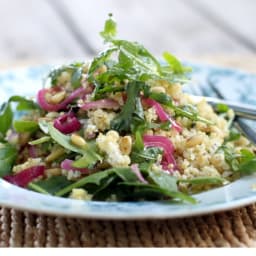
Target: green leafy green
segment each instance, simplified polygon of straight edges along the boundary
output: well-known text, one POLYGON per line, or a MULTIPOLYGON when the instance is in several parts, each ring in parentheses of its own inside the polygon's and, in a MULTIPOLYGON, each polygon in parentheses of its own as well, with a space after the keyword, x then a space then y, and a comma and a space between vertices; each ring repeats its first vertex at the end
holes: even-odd
POLYGON ((100 34, 105 40, 107 42, 111 41, 116 35, 117 33, 116 22, 111 18, 112 16, 112 14, 109 14, 109 18, 110 19, 106 20, 105 24, 104 29, 100 34))
POLYGON ((137 198, 135 197, 142 198, 146 199, 145 198, 149 199, 157 195, 159 199, 166 199, 166 197, 172 199, 172 201, 182 201, 194 204, 195 203, 197 202, 194 198, 184 193, 177 191, 172 191, 168 190, 156 185, 140 183, 136 182, 123 182, 119 184, 121 185, 131 187, 135 188, 134 189, 133 191, 130 191, 130 198, 137 198))
POLYGON ((6 134, 6 133, 10 127, 11 127, 13 118, 13 114, 10 103, 8 102, 3 104, 0 109, 0 140, 1 142, 4 138, 6 134))
POLYGON ((71 141, 70 136, 66 135, 65 135, 59 131, 55 128, 54 127, 51 123, 48 123, 48 128, 49 134, 53 140, 66 149, 83 155, 85 152, 85 150, 71 143, 71 141))
POLYGON ((51 82, 51 86, 56 86, 58 83, 58 79, 63 72, 68 72, 71 76, 71 84, 73 88, 76 88, 80 86, 82 77, 84 63, 82 62, 78 62, 68 65, 63 65, 62 67, 55 69, 54 69, 50 72, 45 80, 45 84, 46 82, 49 78, 51 82))
POLYGON ((129 83, 127 86, 127 99, 120 113, 121 114, 118 114, 116 118, 111 121, 111 129, 117 130, 119 132, 127 132, 131 130, 132 125, 133 125, 138 122, 144 122, 144 116, 140 101, 139 96, 142 84, 137 82, 132 82, 134 83, 129 83))
POLYGON ((72 166, 76 168, 90 168, 94 166, 97 162, 102 160, 102 157, 93 150, 92 150, 88 148, 86 151, 86 154, 84 155, 80 158, 73 162, 72 166))
MULTIPOLYGON (((110 44, 110 48, 107 50, 99 54, 92 62, 88 71, 89 81, 93 82, 96 87, 94 93, 95 98, 99 98, 102 97, 102 91, 106 86, 115 84, 115 82, 123 84, 125 80, 129 80, 131 82, 146 82, 150 80, 165 80, 171 82, 183 82, 187 80, 185 73, 188 71, 175 57, 168 53, 164 54, 168 65, 161 65, 159 61, 143 46, 136 42, 130 42, 126 40, 122 40, 116 39, 116 24, 111 14, 105 24, 104 29, 100 34, 103 37, 104 41, 110 44), (107 70, 100 74, 95 74, 95 71, 103 65, 107 66, 107 70)), ((111 91, 110 87, 107 89, 111 91)))
POLYGON ((149 176, 154 183, 156 185, 157 185, 161 188, 166 190, 170 192, 177 192, 178 190, 177 183, 177 179, 173 176, 162 171, 155 171, 149 170, 149 176))
POLYGON ((217 177, 199 177, 187 179, 180 179, 179 178, 178 183, 185 183, 193 185, 222 185, 227 182, 224 178, 219 177, 215 176, 217 177))
POLYGON ((73 181, 67 180, 68 179, 64 176, 54 176, 47 179, 41 180, 34 182, 32 182, 28 184, 28 188, 41 193, 48 194, 54 194, 65 187, 69 186, 72 182, 73 181))
POLYGON ((136 150, 132 151, 131 156, 132 163, 133 162, 138 163, 142 163, 146 161, 151 161, 156 162, 158 158, 159 155, 162 155, 162 149, 155 147, 149 147, 151 148, 146 148, 139 151, 136 150))
POLYGON ((173 69, 174 73, 178 73, 176 74, 182 73, 184 72, 184 68, 180 62, 176 57, 171 54, 167 52, 164 52, 163 55, 164 58, 169 65, 173 69))
POLYGON ((229 109, 229 107, 225 104, 220 103, 216 105, 215 108, 217 112, 222 113, 226 113, 229 109))
POLYGON ((256 156, 254 153, 247 149, 241 149, 239 153, 236 153, 233 147, 224 144, 218 149, 223 151, 225 156, 225 160, 229 165, 232 171, 237 172, 241 174, 247 174, 251 173, 256 172, 256 156))
POLYGON ((96 185, 100 187, 102 181, 107 178, 114 175, 120 178, 124 181, 133 181, 137 180, 137 179, 136 175, 132 172, 130 168, 114 168, 110 169, 98 172, 85 177, 70 185, 64 188, 57 192, 56 193, 57 196, 61 196, 65 195, 70 192, 75 188, 79 188, 83 187, 88 184, 92 184, 96 185))
POLYGON ((0 144, 0 177, 2 177, 6 175, 11 173, 11 170, 16 160, 18 154, 17 149, 13 146, 7 143, 3 144, 0 144))
POLYGON ((66 149, 70 151, 78 153, 84 156, 73 163, 73 166, 79 168, 84 168, 93 166, 95 163, 102 160, 102 157, 96 152, 96 148, 94 144, 92 143, 88 143, 83 147, 79 147, 73 144, 72 144, 70 136, 64 134, 55 129, 51 123, 48 123, 48 128, 49 134, 53 140, 66 149))
POLYGON ((48 136, 44 136, 40 138, 29 142, 29 145, 37 145, 42 144, 46 142, 49 142, 51 139, 52 138, 48 136))
POLYGON ((191 107, 189 110, 188 110, 185 105, 184 108, 180 107, 174 105, 171 98, 166 94, 162 93, 150 92, 149 97, 166 106, 174 110, 176 114, 176 115, 186 117, 189 119, 191 119, 193 121, 198 121, 203 122, 207 124, 211 125, 215 124, 213 122, 198 115, 199 114, 195 111, 192 111, 191 107))
POLYGON ((18 112, 23 111, 39 110, 39 106, 33 101, 20 96, 13 96, 9 98, 8 102, 3 103, 0 108, 0 141, 4 141, 4 136, 5 138, 6 133, 12 126, 13 121, 14 117, 14 111, 18 112), (15 109, 12 108, 12 102, 18 103, 17 104, 15 109))
POLYGON ((246 149, 241 149, 240 152, 240 162, 239 167, 238 167, 240 172, 244 174, 249 174, 255 172, 256 172, 256 155, 252 152, 246 149))
POLYGON ((13 126, 15 130, 19 133, 26 132, 34 132, 38 130, 39 126, 38 127, 38 122, 34 121, 24 120, 16 120, 15 122, 14 120, 13 126))
POLYGON ((226 139, 225 137, 224 143, 230 142, 238 140, 241 136, 241 135, 237 130, 233 129, 231 129, 229 133, 229 135, 226 139))
POLYGON ((10 96, 9 102, 15 102, 17 103, 16 110, 21 111, 38 110, 40 109, 39 105, 32 100, 26 98, 21 96, 12 96, 11 98, 10 96))

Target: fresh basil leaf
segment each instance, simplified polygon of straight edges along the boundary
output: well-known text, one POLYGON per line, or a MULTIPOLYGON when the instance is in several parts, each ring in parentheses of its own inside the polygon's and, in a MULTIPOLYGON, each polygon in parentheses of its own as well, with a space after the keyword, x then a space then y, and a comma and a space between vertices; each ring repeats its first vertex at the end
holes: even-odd
POLYGON ((10 103, 8 102, 3 104, 0 109, 0 140, 3 140, 5 136, 7 131, 11 128, 13 117, 13 111, 12 111, 10 103))
POLYGON ((9 144, 5 143, 7 144, 0 144, 0 177, 4 177, 6 175, 11 173, 11 170, 16 160, 18 154, 17 149, 13 146, 9 144))
POLYGON ((20 133, 25 132, 33 132, 37 131, 39 127, 37 122, 36 121, 20 120, 16 120, 15 122, 14 120, 13 126, 16 131, 16 132, 20 133))

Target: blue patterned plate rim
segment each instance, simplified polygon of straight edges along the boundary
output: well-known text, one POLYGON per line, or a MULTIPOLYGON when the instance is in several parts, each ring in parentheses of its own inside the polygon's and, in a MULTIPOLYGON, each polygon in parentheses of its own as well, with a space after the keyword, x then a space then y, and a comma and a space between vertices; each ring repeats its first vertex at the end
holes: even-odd
MULTIPOLYGON (((242 178, 228 185, 197 194, 195 197, 198 201, 196 205, 186 204, 172 204, 164 202, 96 202, 75 200, 45 195, 14 186, 1 179, 0 180, 0 205, 6 207, 50 215, 72 217, 99 219, 123 219, 127 220, 142 219, 159 219, 188 217, 197 215, 208 214, 244 206, 256 202, 256 190, 254 189, 256 185, 256 174, 242 177, 242 178)), ((53 65, 43 65, 2 71, 0 73, 0 103, 5 100, 12 94, 33 95, 42 85, 41 80, 53 65)), ((208 79, 213 76, 217 86, 223 87, 222 81, 232 82, 233 91, 238 89, 236 86, 242 87, 247 90, 254 90, 256 96, 256 89, 250 89, 256 81, 256 76, 236 69, 215 66, 188 62, 194 69, 192 77, 202 86, 203 90, 202 92, 211 95, 215 93, 209 89, 208 79)), ((245 101, 245 99, 234 93, 233 99, 245 101)), ((200 92, 192 89, 190 92, 200 94, 200 92)), ((254 98, 250 98, 249 103, 254 102, 254 98)))

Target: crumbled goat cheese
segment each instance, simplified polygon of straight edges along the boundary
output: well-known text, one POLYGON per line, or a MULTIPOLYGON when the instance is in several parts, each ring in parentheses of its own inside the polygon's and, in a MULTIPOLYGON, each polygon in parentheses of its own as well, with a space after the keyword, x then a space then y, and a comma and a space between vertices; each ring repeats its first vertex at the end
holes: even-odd
POLYGON ((92 199, 92 195, 88 194, 88 192, 86 190, 79 188, 75 189, 72 189, 72 191, 70 195, 69 194, 69 198, 80 200, 84 200, 88 201, 92 199))
POLYGON ((110 131, 105 135, 101 134, 97 137, 96 142, 100 150, 106 153, 106 160, 111 166, 116 167, 122 167, 127 166, 129 165, 131 161, 129 156, 127 155, 123 155, 120 150, 119 143, 118 144, 119 134, 117 137, 115 131, 110 131))
POLYGON ((99 131, 103 131, 110 128, 110 123, 114 118, 116 114, 113 112, 108 112, 101 109, 98 109, 94 111, 90 111, 88 114, 89 118, 90 118, 92 123, 96 126, 99 131))

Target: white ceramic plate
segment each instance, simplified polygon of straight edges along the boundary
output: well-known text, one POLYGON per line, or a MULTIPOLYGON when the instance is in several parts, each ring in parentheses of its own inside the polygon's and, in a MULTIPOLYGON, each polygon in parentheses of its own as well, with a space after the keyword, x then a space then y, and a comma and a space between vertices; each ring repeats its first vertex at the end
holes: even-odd
MULTIPOLYGON (((253 189, 256 183, 256 174, 250 176, 246 176, 226 186, 195 195, 199 203, 194 205, 186 204, 172 204, 160 202, 89 202, 49 196, 26 190, 10 184, 0 178, 0 205, 24 210, 54 215, 71 216, 87 218, 116 219, 149 219, 172 218, 191 216, 226 210, 256 202, 256 193, 253 189)), ((250 103, 256 103, 256 88, 253 86, 256 82, 256 76, 239 71, 189 63, 194 67, 194 72, 192 76, 192 84, 185 86, 185 89, 195 94, 203 94, 215 96, 216 89, 220 90, 223 95, 230 99, 250 103), (214 85, 214 89, 209 85, 214 85)), ((42 86, 42 78, 46 75, 51 66, 46 66, 32 67, 1 72, 0 75, 0 104, 11 95, 17 94, 24 95, 34 95, 37 90, 42 86)), ((250 125, 254 126, 255 124, 251 122, 250 125)))

